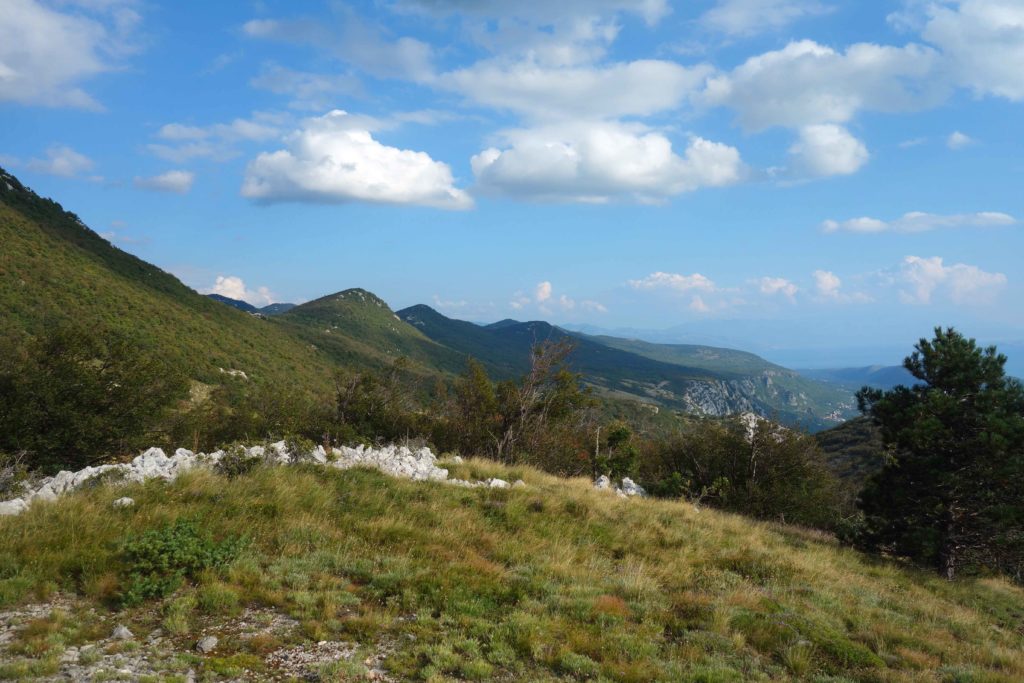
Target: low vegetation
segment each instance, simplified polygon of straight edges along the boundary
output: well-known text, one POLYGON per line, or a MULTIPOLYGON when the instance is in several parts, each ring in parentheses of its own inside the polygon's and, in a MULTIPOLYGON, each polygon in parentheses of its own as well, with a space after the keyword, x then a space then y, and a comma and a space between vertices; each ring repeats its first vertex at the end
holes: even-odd
MULTIPOLYGON (((407 482, 364 470, 336 471, 308 466, 260 469, 229 479, 211 472, 196 472, 171 484, 155 481, 122 489, 94 488, 0 522, 5 547, 0 574, 0 605, 12 605, 59 594, 75 596, 75 607, 18 633, 8 674, 54 662, 74 631, 88 630, 90 609, 120 609, 137 575, 230 546, 222 561, 191 565, 174 593, 150 592, 139 606, 124 607, 118 618, 140 635, 160 626, 186 652, 202 632, 223 635, 216 656, 167 662, 168 670, 193 668, 208 681, 228 678, 241 667, 268 675, 265 653, 284 644, 232 637, 226 624, 243 606, 268 608, 299 620, 296 640, 352 642, 368 651, 387 643, 384 666, 398 680, 481 680, 738 681, 803 679, 825 681, 1017 681, 1024 676, 1024 591, 999 578, 950 583, 937 576, 842 548, 823 534, 736 516, 673 501, 624 499, 593 490, 588 479, 563 480, 524 465, 511 470, 492 461, 468 461, 460 467, 526 480, 527 487, 511 490, 466 490, 441 484, 407 482), (126 493, 137 501, 132 508, 114 509, 111 500, 126 493)), ((365 671, 359 661, 324 673, 330 679, 359 679, 365 671)))

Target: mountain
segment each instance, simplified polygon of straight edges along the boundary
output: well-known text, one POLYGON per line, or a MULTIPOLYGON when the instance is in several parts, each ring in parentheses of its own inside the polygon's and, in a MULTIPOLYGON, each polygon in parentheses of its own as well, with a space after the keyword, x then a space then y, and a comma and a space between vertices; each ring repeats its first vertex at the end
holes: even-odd
POLYGON ((255 313, 260 312, 258 308, 244 301, 217 294, 207 294, 206 296, 216 301, 218 301, 227 305, 249 313, 255 313))
POLYGON ((289 303, 276 303, 261 307, 257 307, 244 301, 217 294, 207 294, 206 296, 212 299, 246 312, 254 314, 257 313, 271 316, 281 314, 290 310, 297 305, 289 303))
POLYGON ((42 198, 0 168, 0 317, 0 337, 19 338, 67 321, 96 329, 113 328, 133 335, 140 343, 171 361, 198 381, 221 384, 229 370, 240 370, 254 381, 313 387, 326 386, 331 362, 272 320, 260 319, 195 292, 171 275, 113 246, 53 200, 42 198))
POLYGON ((575 346, 570 363, 600 395, 643 402, 676 410, 717 416, 747 411, 765 415, 776 415, 786 423, 801 423, 815 430, 834 424, 853 411, 851 392, 800 377, 797 373, 775 366, 752 354, 724 349, 659 345, 610 337, 593 337, 572 333, 541 321, 525 322, 506 320, 486 326, 448 318, 426 305, 418 305, 398 311, 398 316, 437 343, 480 360, 496 377, 512 376, 526 371, 530 349, 537 341, 569 339, 575 346))
POLYGON ((898 385, 910 386, 918 381, 902 366, 888 366, 874 365, 865 367, 822 369, 803 369, 796 371, 805 377, 847 388, 854 391, 866 386, 882 389, 890 389, 898 385))
POLYGON ((854 400, 849 390, 806 378, 797 372, 772 363, 752 353, 724 348, 699 345, 669 344, 656 344, 634 339, 624 339, 608 336, 598 336, 590 338, 605 345, 659 361, 691 368, 701 368, 718 373, 739 392, 768 408, 785 422, 800 421, 814 429, 833 424, 854 415, 854 400))
POLYGON ((259 312, 265 315, 279 315, 288 311, 296 307, 296 304, 288 303, 273 303, 275 304, 270 304, 259 309, 259 312))
POLYGON ((424 335, 420 330, 404 321, 380 298, 368 291, 356 288, 335 293, 295 307, 273 318, 294 335, 313 345, 335 363, 357 366, 383 367, 404 356, 420 373, 459 373, 465 368, 465 354, 442 345, 424 335))
POLYGON ((867 479, 881 468, 884 463, 884 449, 880 429, 865 417, 860 417, 814 435, 834 473, 851 485, 852 490, 860 491, 867 479))

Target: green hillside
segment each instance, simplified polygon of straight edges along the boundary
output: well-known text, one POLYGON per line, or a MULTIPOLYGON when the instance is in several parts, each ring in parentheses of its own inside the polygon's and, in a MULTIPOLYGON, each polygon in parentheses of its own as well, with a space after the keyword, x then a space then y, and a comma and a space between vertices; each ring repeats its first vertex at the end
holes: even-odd
POLYGON ((884 463, 885 452, 880 429, 873 424, 869 418, 861 417, 814 435, 833 471, 855 489, 860 490, 868 478, 880 470, 884 463))
POLYGON ((310 387, 325 385, 330 365, 326 359, 271 320, 263 320, 200 295, 169 274, 111 245, 56 202, 38 197, 7 172, 0 170, 0 327, 0 335, 9 338, 38 333, 50 326, 68 322, 92 328, 121 330, 135 337, 139 343, 184 369, 195 379, 210 383, 224 382, 222 370, 241 370, 254 382, 301 384, 310 387))
POLYGON ((407 358, 420 372, 435 373, 459 373, 465 368, 466 356, 464 352, 448 348, 430 339, 393 312, 386 302, 366 290, 355 288, 329 295, 295 307, 273 318, 294 335, 314 346, 333 362, 348 365, 383 367, 402 357, 407 358))
POLYGON ((0 610, 15 626, 0 644, 0 679, 58 678, 71 661, 91 662, 97 680, 122 680, 125 667, 153 671, 145 680, 198 680, 651 681, 740 683, 744 681, 893 682, 928 681, 1006 683, 1024 680, 1024 590, 1002 579, 945 580, 936 575, 841 547, 822 533, 742 518, 676 501, 625 499, 594 490, 589 481, 559 479, 525 467, 510 469, 478 460, 451 466, 455 477, 523 479, 526 485, 515 489, 469 489, 395 479, 367 470, 340 471, 313 466, 266 467, 232 478, 198 470, 172 483, 89 488, 52 503, 38 502, 19 518, 0 518, 0 610), (122 609, 119 597, 127 586, 174 568, 195 547, 222 549, 227 560, 188 576, 172 594, 122 609), (194 647, 199 637, 217 636, 216 650, 204 655, 194 647), (129 642, 108 638, 119 623, 135 634, 129 642), (111 503, 127 494, 136 504, 120 510, 111 503), (286 671, 282 653, 305 666, 286 671))

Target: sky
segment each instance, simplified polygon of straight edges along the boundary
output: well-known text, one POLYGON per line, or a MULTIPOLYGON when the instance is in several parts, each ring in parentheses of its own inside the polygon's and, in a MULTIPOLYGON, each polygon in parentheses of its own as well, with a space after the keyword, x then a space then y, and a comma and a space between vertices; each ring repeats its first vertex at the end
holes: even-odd
POLYGON ((0 163, 41 194, 53 197, 116 245, 173 273, 190 286, 255 303, 301 302, 354 286, 371 290, 398 308, 423 302, 450 316, 469 320, 532 319, 669 340, 738 346, 799 367, 897 361, 936 325, 952 325, 986 343, 1023 344, 1024 316, 1024 0, 858 2, 842 0, 517 0, 381 0, 361 2, 221 2, 134 0, 3 0, 0 15, 0 163))

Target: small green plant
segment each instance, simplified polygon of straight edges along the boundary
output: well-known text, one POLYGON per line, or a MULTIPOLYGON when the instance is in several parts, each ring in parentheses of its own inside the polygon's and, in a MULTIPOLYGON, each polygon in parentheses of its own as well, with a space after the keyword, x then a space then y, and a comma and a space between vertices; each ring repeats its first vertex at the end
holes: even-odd
POLYGON ((244 539, 235 537, 216 542, 208 535, 198 530, 193 522, 178 519, 174 524, 130 538, 123 545, 121 553, 126 570, 122 600, 126 605, 138 604, 148 599, 165 597, 176 591, 187 579, 195 579, 203 571, 222 567, 234 559, 244 544, 244 539))
POLYGON ((249 454, 243 445, 236 444, 227 448, 215 467, 215 471, 229 478, 233 478, 247 474, 263 464, 262 458, 249 454))

